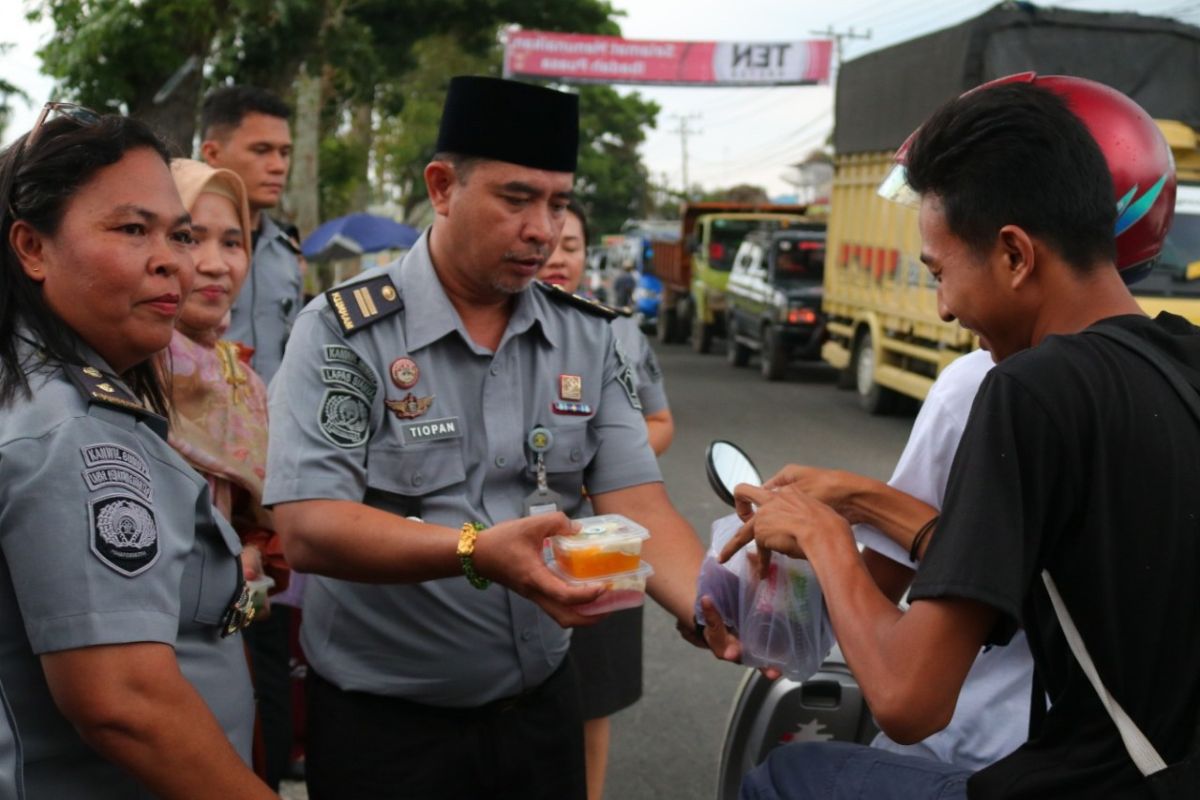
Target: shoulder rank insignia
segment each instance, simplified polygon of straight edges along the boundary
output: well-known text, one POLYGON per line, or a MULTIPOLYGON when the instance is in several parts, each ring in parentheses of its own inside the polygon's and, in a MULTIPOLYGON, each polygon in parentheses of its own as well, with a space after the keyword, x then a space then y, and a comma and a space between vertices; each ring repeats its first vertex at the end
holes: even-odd
POLYGON ((344 333, 349 336, 404 308, 403 301, 388 275, 379 275, 362 281, 344 285, 326 292, 327 299, 344 333))
POLYGON ((570 293, 558 286, 541 281, 534 282, 546 295, 553 299, 567 304, 591 314, 611 321, 619 316, 619 312, 608 306, 593 300, 570 293))
POLYGON ((167 420, 146 407, 118 378, 89 365, 64 365, 63 369, 68 378, 88 402, 122 410, 136 415, 161 437, 166 438, 168 427, 167 420))

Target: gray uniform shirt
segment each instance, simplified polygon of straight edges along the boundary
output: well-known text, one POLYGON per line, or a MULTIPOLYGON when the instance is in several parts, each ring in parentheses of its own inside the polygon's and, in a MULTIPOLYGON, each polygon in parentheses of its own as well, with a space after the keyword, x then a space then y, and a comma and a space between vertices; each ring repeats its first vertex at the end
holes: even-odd
POLYGON ((612 323, 613 332, 634 365, 637 382, 637 394, 641 402, 643 414, 648 415, 668 408, 668 404, 662 371, 655 354, 646 336, 640 329, 634 316, 618 316, 612 323))
POLYGON ((263 212, 261 230, 258 236, 248 277, 231 310, 231 323, 225 338, 241 342, 255 349, 250 365, 268 384, 279 368, 292 326, 303 304, 302 278, 295 248, 286 235, 268 215, 263 212))
MULTIPOLYGON (((149 797, 130 775, 89 748, 55 707, 38 658, 44 654, 106 644, 160 642, 174 646, 180 670, 203 698, 243 759, 249 763, 254 707, 241 636, 219 637, 219 625, 240 584, 239 541, 232 528, 212 508, 207 484, 141 417, 129 411, 88 400, 60 368, 44 367, 29 375, 34 399, 19 399, 0 412, 0 678, 20 730, 26 790, 32 798, 127 799, 149 797)), ((106 374, 112 371, 92 353, 87 360, 106 374)))
MULTIPOLYGON (((595 495, 661 479, 640 412, 634 408, 632 372, 605 320, 551 299, 536 287, 521 293, 495 354, 473 343, 441 286, 429 256, 427 232, 404 259, 366 276, 388 275, 406 307, 347 337, 323 296, 300 314, 284 364, 270 390, 270 445, 264 502, 269 504, 312 499, 343 499, 456 529, 469 520, 490 525, 522 516, 524 499, 535 489, 535 461, 525 440, 535 426, 546 426, 554 436, 545 458, 549 486, 561 495, 568 516, 579 513, 583 484, 595 495), (388 404, 407 414, 420 414, 404 420, 388 404)), ((569 635, 533 603, 497 585, 479 592, 461 576, 411 585, 373 585, 313 576, 307 584, 301 638, 313 669, 339 687, 449 707, 475 706, 537 687, 558 667, 568 648, 569 635)), ((348 286, 344 302, 354 302, 348 286)))
POLYGON ((1 684, 0 687, 0 800, 24 800, 25 796, 23 788, 22 769, 22 755, 13 715, 1 684))

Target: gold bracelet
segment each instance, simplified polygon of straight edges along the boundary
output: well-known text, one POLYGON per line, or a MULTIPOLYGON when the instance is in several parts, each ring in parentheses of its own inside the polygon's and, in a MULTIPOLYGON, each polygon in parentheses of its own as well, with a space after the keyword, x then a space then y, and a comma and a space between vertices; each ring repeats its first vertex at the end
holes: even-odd
POLYGON ((478 533, 484 530, 485 526, 477 522, 464 522, 460 531, 460 536, 456 551, 465 576, 470 584, 475 588, 481 590, 487 589, 490 585, 491 581, 479 575, 474 566, 473 557, 478 533))

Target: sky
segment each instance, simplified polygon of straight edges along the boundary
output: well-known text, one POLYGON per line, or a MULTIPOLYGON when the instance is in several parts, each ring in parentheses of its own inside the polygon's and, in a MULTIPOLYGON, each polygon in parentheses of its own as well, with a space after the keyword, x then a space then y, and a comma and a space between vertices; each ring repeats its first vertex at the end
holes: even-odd
MULTIPOLYGON (((831 86, 754 88, 617 87, 621 92, 636 91, 661 105, 657 129, 649 131, 641 153, 654 181, 678 189, 682 184, 683 150, 679 127, 686 119, 689 182, 713 189, 747 182, 765 187, 772 196, 791 191, 783 179, 789 164, 797 162, 826 141, 833 127, 831 86)), ((960 22, 995 6, 995 0, 818 0, 611 0, 625 14, 618 20, 626 39, 780 42, 818 38, 826 30, 871 38, 845 38, 841 47, 844 60, 960 22)), ((25 0, 0 0, 0 39, 17 45, 0 59, 0 74, 29 93, 34 101, 28 109, 20 103, 7 135, 11 139, 28 128, 53 88, 53 82, 41 73, 36 50, 53 32, 46 23, 33 24, 24 19, 25 0)), ((1142 0, 1140 5, 1124 0, 1063 0, 1046 4, 1078 10, 1125 10, 1176 17, 1200 25, 1200 0, 1142 0)))

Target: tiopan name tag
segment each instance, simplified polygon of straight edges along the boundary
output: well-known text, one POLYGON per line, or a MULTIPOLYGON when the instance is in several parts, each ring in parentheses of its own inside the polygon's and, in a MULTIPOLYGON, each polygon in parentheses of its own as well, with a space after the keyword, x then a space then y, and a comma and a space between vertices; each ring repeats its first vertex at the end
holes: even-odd
POLYGON ((458 416, 445 418, 408 422, 402 425, 404 436, 406 443, 414 443, 459 438, 462 434, 458 416))

